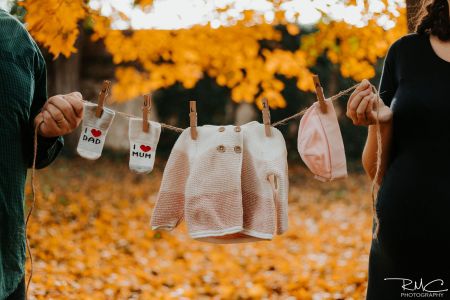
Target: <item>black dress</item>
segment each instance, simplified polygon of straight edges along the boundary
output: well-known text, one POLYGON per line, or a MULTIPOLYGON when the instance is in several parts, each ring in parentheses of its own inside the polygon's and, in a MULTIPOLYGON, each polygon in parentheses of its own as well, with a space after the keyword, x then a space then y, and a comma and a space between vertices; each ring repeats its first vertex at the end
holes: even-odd
POLYGON ((380 221, 380 229, 378 239, 372 241, 369 263, 369 277, 367 300, 414 299, 450 299, 450 63, 439 57, 433 50, 428 35, 409 34, 396 41, 390 48, 386 58, 380 86, 381 99, 393 110, 393 136, 388 166, 378 193, 377 211, 380 221))

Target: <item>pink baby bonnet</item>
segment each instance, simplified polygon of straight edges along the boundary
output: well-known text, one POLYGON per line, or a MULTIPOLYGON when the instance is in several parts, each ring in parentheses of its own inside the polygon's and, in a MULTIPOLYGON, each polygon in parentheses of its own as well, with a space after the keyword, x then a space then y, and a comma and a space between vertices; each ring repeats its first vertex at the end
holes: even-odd
POLYGON ((347 169, 344 145, 338 121, 333 105, 331 101, 325 101, 327 108, 327 112, 323 114, 317 101, 310 107, 302 118, 300 122, 298 134, 298 150, 301 157, 304 162, 313 174, 316 179, 323 181, 330 181, 335 179, 347 177, 347 169))

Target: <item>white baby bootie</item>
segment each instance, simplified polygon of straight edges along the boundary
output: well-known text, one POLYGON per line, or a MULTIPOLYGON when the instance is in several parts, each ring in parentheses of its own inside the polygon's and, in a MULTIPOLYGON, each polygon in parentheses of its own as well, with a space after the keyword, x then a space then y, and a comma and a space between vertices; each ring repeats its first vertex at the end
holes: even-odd
POLYGON ((134 118, 130 118, 129 125, 130 156, 129 165, 130 169, 138 173, 142 173, 143 174, 151 172, 153 169, 155 158, 156 150, 161 131, 161 126, 158 122, 149 121, 149 129, 147 133, 143 131, 142 119, 134 118))
POLYGON ((98 159, 101 155, 107 133, 115 115, 114 111, 103 106, 103 111, 100 118, 96 118, 96 112, 97 104, 91 103, 84 103, 84 117, 82 123, 82 130, 77 149, 79 155, 87 159, 94 160, 98 159))

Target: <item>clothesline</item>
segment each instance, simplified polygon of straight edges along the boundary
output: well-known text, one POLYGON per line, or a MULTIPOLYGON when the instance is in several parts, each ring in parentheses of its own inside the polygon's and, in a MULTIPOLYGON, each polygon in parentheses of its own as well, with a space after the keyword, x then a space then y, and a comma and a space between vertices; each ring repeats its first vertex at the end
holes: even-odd
MULTIPOLYGON (((277 127, 275 126, 285 125, 287 121, 289 121, 293 119, 295 119, 305 114, 309 107, 306 108, 295 114, 286 118, 276 122, 271 125, 277 127)), ((325 100, 329 101, 333 101, 338 99, 343 96, 348 94, 354 90, 356 89, 356 87, 360 84, 355 84, 355 85, 345 90, 341 91, 337 94, 330 97, 325 100)))
MULTIPOLYGON (((303 109, 299 112, 295 114, 285 118, 272 124, 272 126, 276 127, 287 124, 285 123, 291 120, 298 118, 305 114, 307 110, 310 107, 306 107, 308 108, 303 109)), ((348 94, 354 90, 359 84, 355 84, 355 85, 332 96, 326 99, 328 101, 333 101, 338 99, 343 96, 348 94)), ((182 128, 159 122, 162 128, 179 133, 183 132, 184 129, 182 128)), ((126 118, 139 118, 141 117, 135 115, 119 111, 114 110, 115 113, 122 116, 126 118)), ((81 100, 85 103, 93 103, 93 102, 86 100, 81 100)))
MULTIPOLYGON (((163 123, 158 122, 161 126, 162 127, 169 130, 180 133, 185 129, 174 126, 163 123)), ((114 110, 115 113, 122 116, 126 118, 141 118, 139 117, 134 115, 119 111, 114 110)), ((93 102, 85 100, 81 100, 85 103, 93 103, 93 102)))

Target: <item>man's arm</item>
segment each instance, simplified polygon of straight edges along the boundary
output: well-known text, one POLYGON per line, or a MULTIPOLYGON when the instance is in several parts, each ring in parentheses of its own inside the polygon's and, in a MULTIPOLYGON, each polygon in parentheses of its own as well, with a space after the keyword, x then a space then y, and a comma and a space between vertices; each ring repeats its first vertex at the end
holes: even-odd
POLYGON ((47 89, 46 68, 44 59, 38 48, 34 66, 35 70, 35 80, 33 101, 30 110, 29 140, 31 143, 29 150, 28 166, 31 167, 33 162, 33 157, 34 130, 37 125, 38 127, 37 154, 36 159, 36 168, 44 168, 54 161, 57 156, 60 152, 64 144, 62 136, 69 133, 77 128, 82 118, 83 112, 82 96, 78 92, 66 95, 59 95, 51 97, 47 101, 47 89))

